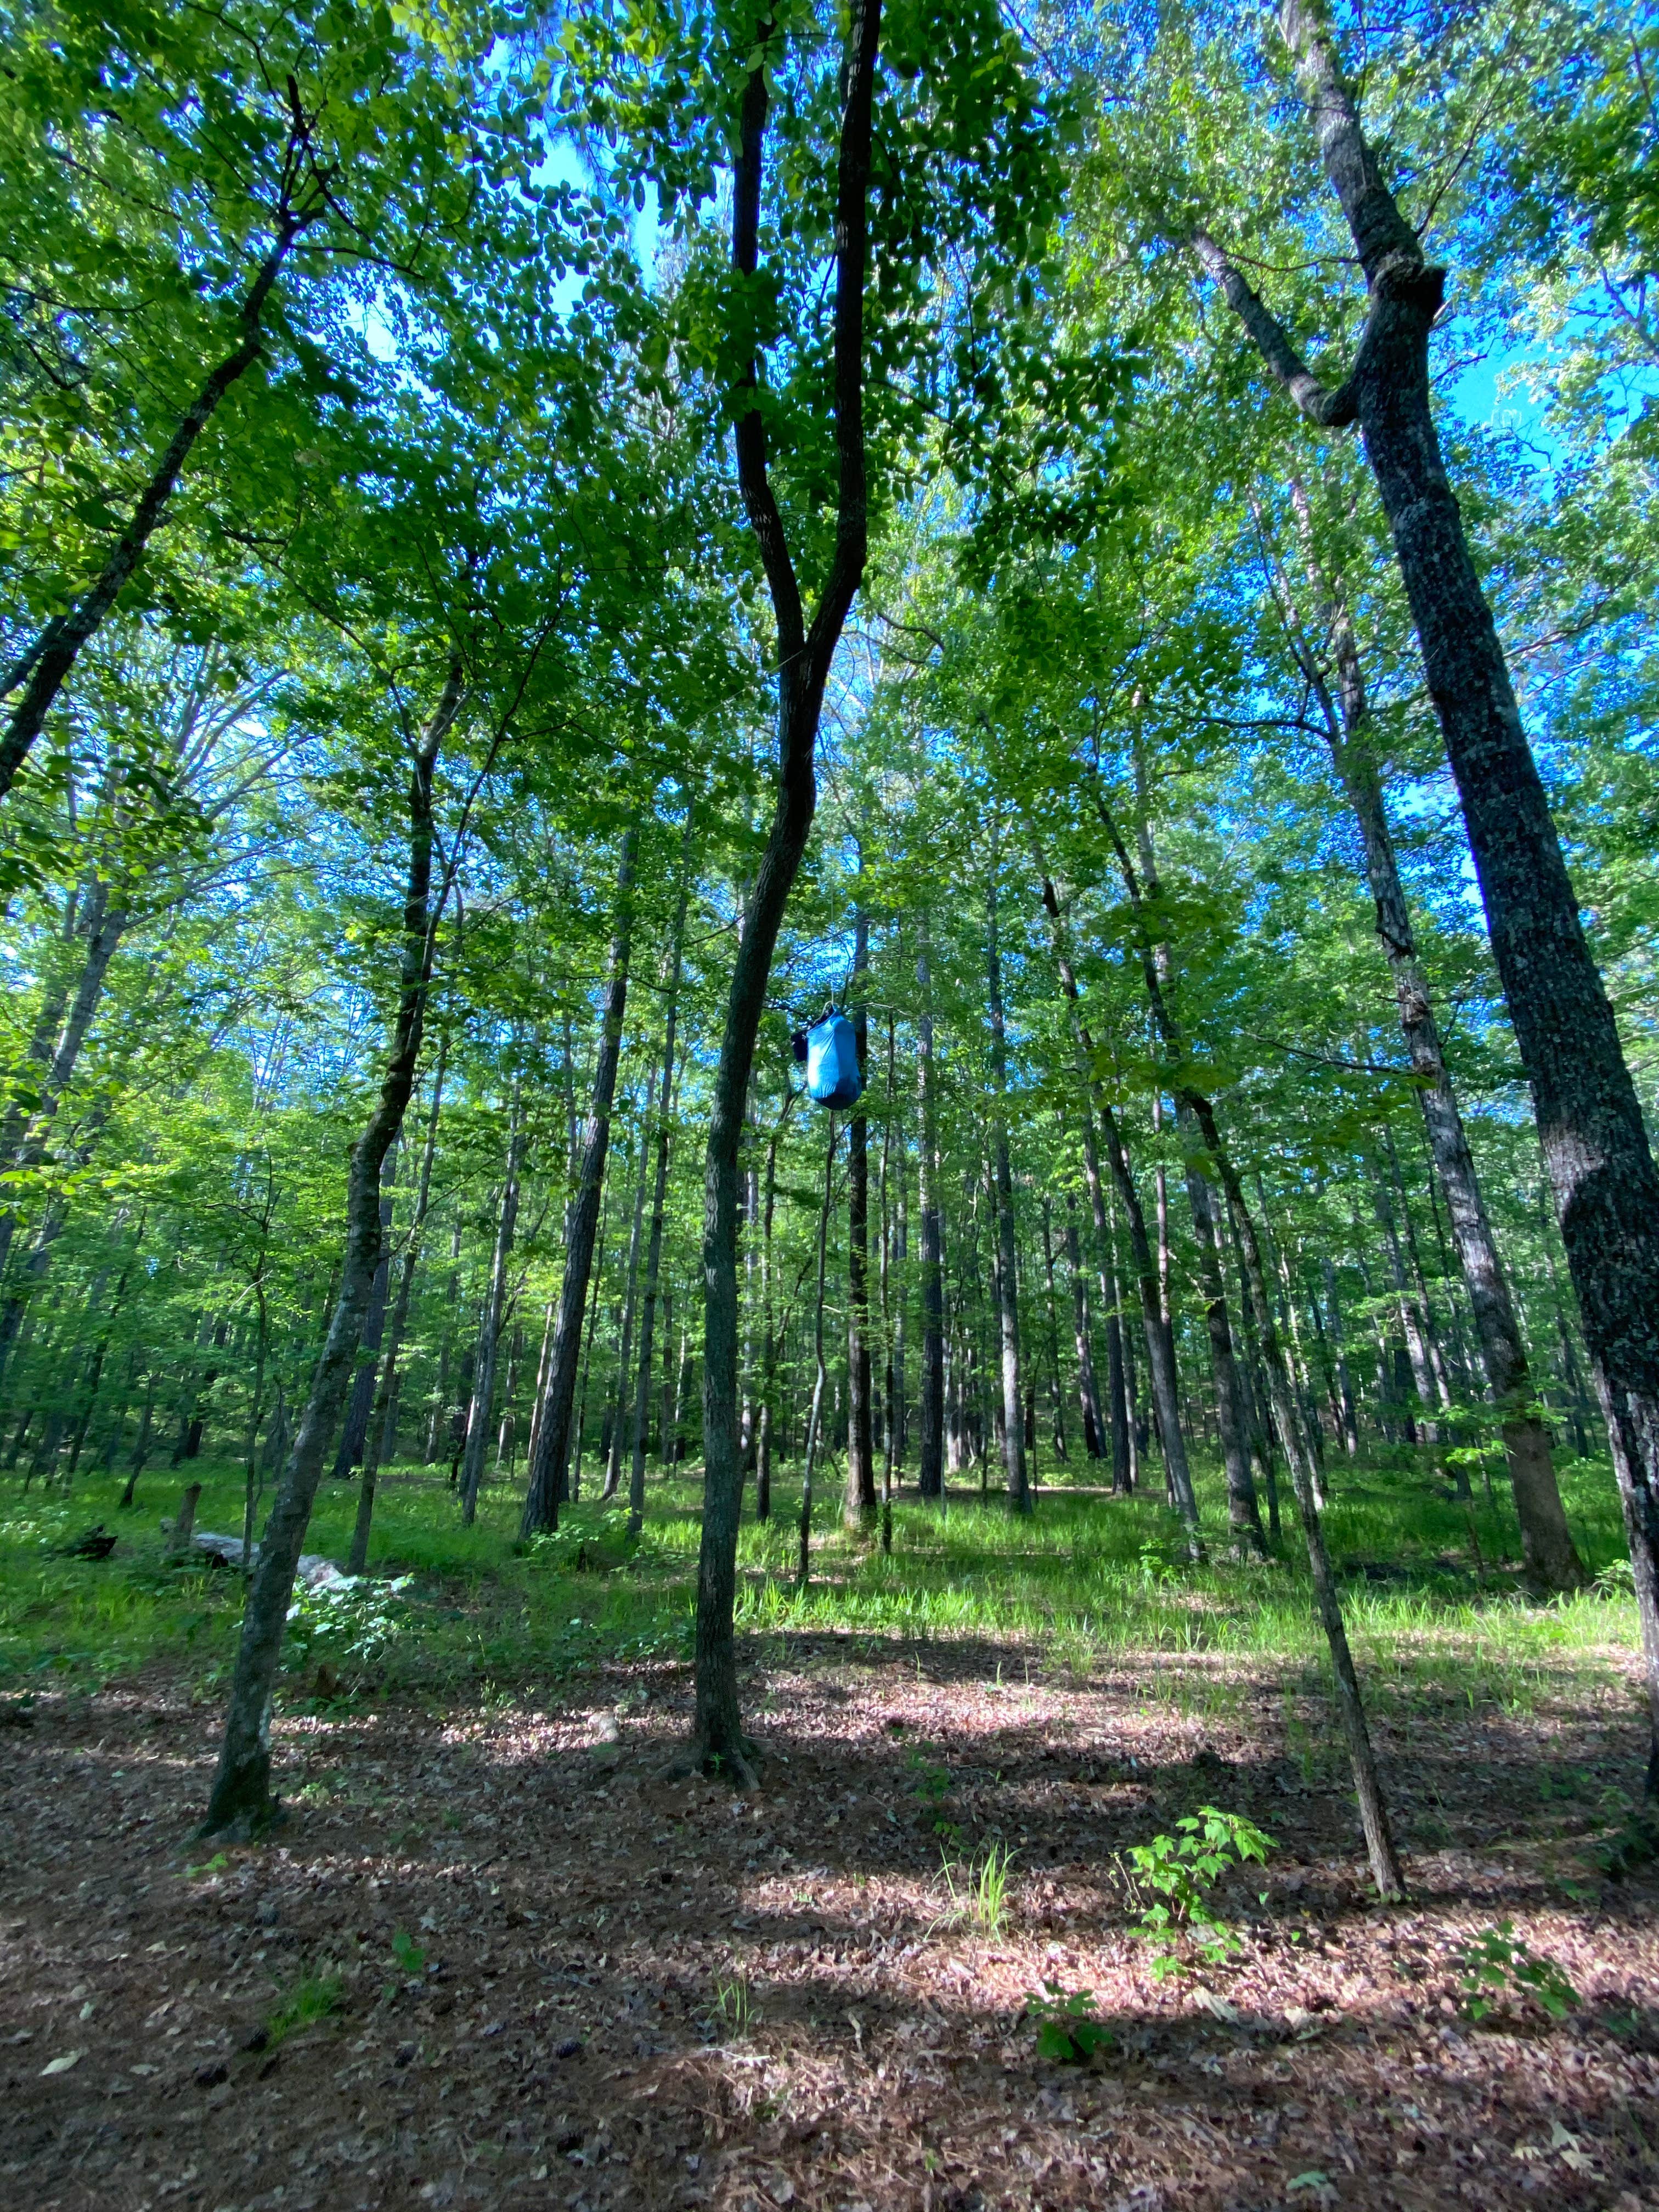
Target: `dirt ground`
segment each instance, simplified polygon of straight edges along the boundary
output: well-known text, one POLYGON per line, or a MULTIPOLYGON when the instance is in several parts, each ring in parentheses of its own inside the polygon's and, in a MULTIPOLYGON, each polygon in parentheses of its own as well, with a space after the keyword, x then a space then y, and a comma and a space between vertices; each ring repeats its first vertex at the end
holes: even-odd
POLYGON ((1291 1749, 1283 1692, 1263 1682, 1231 1726, 1200 1726, 1165 1697, 1174 1660, 1076 1685, 1006 1650, 818 1638, 750 1658, 750 1711, 769 1756, 758 1796, 659 1778, 690 1711, 686 1670, 643 1665, 592 1677, 572 1704, 439 1718, 402 1710, 280 1723, 279 1763, 291 1817, 271 1844, 191 1874, 218 1716, 160 1677, 86 1699, 40 1698, 33 1726, 0 1729, 0 2203, 9 2211, 344 2212, 398 2205, 980 2212, 980 2208, 1592 2207, 1608 2212, 1659 2207, 1659 1888, 1647 1875, 1606 1882, 1584 1849, 1599 1794, 1638 1774, 1640 1734, 1623 1684, 1524 1719, 1418 1707, 1407 1732, 1378 1729, 1414 1887, 1405 1908, 1367 1906, 1356 1829, 1336 1771, 1291 1749), (1267 1869, 1230 1896, 1248 1932, 1236 1965, 1158 1984, 1114 1877, 1114 1854, 1206 1801, 1252 1815, 1277 1838, 1267 1869), (1565 1969, 1582 2003, 1559 2023, 1523 2004, 1473 2028, 1457 2009, 1456 1944, 1502 1920, 1565 1969), (950 1922, 938 1821, 961 1853, 999 1832, 1014 1850, 1009 1921, 999 1936, 950 1922), (1024 2002, 1046 1982, 1092 1993, 1115 2040, 1085 2068, 1042 2062, 1024 2002), (265 2024, 301 1981, 339 1976, 337 2009, 271 2045, 265 2024))

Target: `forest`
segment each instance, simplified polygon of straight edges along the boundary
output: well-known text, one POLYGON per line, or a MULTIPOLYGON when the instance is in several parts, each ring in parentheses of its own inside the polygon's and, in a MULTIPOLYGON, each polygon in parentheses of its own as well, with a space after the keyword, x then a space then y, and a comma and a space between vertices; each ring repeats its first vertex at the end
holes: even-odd
POLYGON ((26 2212, 356 2212, 404 2205, 841 2212, 1256 2212, 1659 2205, 1659 17, 1595 0, 0 0, 0 2066, 4 2202, 26 2212))

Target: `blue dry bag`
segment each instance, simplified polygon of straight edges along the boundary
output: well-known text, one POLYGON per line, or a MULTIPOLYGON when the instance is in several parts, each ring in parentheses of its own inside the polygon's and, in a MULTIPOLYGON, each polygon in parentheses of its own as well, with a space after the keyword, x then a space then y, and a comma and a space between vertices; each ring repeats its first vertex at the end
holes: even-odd
POLYGON ((863 1087, 853 1027, 842 1014, 829 1013, 807 1030, 807 1090, 813 1101, 833 1107, 848 1106, 857 1099, 863 1087))

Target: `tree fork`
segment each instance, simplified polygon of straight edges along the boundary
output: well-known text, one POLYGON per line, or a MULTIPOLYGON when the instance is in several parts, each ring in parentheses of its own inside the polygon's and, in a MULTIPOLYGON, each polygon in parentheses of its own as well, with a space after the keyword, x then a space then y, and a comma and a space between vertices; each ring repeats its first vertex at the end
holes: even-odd
MULTIPOLYGON (((740 491, 768 581, 779 641, 779 770, 774 812, 733 969, 713 1093, 706 1158, 703 1246, 705 1501, 700 1547, 696 1638, 695 1760, 744 1784, 753 1780, 753 1750, 741 1728, 733 1619, 742 1468, 738 1435, 738 1159, 756 1041, 781 917, 805 851, 816 806, 815 744, 830 661, 862 577, 868 548, 863 396, 864 299, 874 76, 880 30, 880 0, 855 0, 851 16, 839 147, 835 225, 834 408, 839 476, 835 550, 821 599, 809 629, 781 513, 767 472, 765 417, 754 404, 739 414, 734 433, 740 491)), ((768 21, 757 33, 763 55, 743 94, 733 183, 732 265, 741 279, 757 274, 762 176, 769 102, 766 64, 775 27, 768 21)), ((758 389, 758 362, 750 360, 738 393, 758 389)))
POLYGON ((1650 1720, 1646 1794, 1659 1798, 1659 1180, 1611 1006, 1589 946, 1538 768, 1527 742, 1497 628, 1469 552, 1433 421, 1428 373, 1428 336, 1443 303, 1446 272, 1431 266, 1382 176, 1340 66, 1328 18, 1316 0, 1281 0, 1279 27, 1296 63, 1328 181, 1340 204, 1365 275, 1370 312, 1349 380, 1328 395, 1301 364, 1284 332, 1211 240, 1191 240, 1276 376, 1307 416, 1328 427, 1358 422, 1391 534, 1464 817, 1498 972, 1526 1072, 1620 1492, 1643 1639, 1650 1720))
POLYGON ((436 926, 450 883, 443 879, 438 915, 432 914, 433 783, 439 750, 463 702, 463 671, 457 655, 413 762, 409 790, 410 864, 404 900, 399 997, 392 1042, 378 1101, 351 1155, 348 1180, 346 1249, 331 1322, 305 1408, 265 1529, 246 1605, 222 1748, 203 1833, 255 1833, 269 1825, 276 1809, 270 1790, 270 1717, 276 1670, 297 1565, 325 1456, 355 1366, 364 1312, 381 1249, 380 1177, 383 1161, 400 1128, 414 1086, 435 946, 436 926))

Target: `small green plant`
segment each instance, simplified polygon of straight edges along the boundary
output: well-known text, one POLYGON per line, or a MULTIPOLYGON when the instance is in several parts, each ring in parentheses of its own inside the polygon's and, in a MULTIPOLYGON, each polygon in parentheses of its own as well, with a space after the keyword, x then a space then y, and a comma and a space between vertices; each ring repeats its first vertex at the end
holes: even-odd
POLYGON ((978 1858, 953 1865, 947 1856, 943 1863, 943 1873, 951 1906, 951 1917, 958 1923, 971 1922, 993 1938, 1001 1935, 1009 1911, 1008 1881, 1013 1855, 1006 1845, 993 1842, 978 1858))
POLYGON ((926 1807, 937 1807, 942 1804, 949 1794, 950 1778, 948 1768, 942 1765, 930 1762, 921 1748, 911 1751, 908 1764, 913 1777, 913 1793, 926 1807))
POLYGON ((1578 2004, 1577 1994, 1559 1966, 1551 1958, 1534 1953, 1524 1941, 1515 1937, 1512 1921, 1484 1930, 1462 1947, 1457 1954, 1464 2015, 1476 2025, 1496 2011, 1508 1998, 1533 1998, 1552 2020, 1560 2020, 1578 2004))
POLYGON ((303 1673, 314 1662, 325 1662, 331 1676, 335 1667, 349 1666, 360 1673, 375 1663, 410 1625, 411 1614, 404 1596, 410 1577, 383 1581, 359 1578, 319 1588, 301 1588, 289 1607, 282 1665, 290 1673, 303 1673))
POLYGON ((562 1520, 558 1530, 541 1532, 525 1541, 521 1547, 524 1555, 539 1565, 588 1569, 624 1560, 637 1548, 637 1540, 630 1535, 627 1510, 617 1507, 590 1516, 581 1514, 562 1520))
POLYGON ((1172 1557, 1166 1544, 1155 1537, 1143 1541, 1139 1551, 1141 1579, 1152 1587, 1163 1587, 1181 1579, 1181 1570, 1172 1557))
POLYGON ((273 2051, 289 2037, 331 2015, 339 2007, 343 1993, 343 1979, 337 1972, 326 1972, 301 1978, 264 2023, 268 2048, 273 2051))
POLYGON ((394 1932, 391 1942, 392 1953, 401 1972, 410 1977, 417 1977, 423 1972, 427 1960, 427 1954, 405 1930, 398 1929, 394 1932))
POLYGON ((1659 1858, 1659 1815, 1646 1807, 1637 1808, 1623 1790, 1607 1790, 1602 1794, 1601 1809, 1604 1816, 1617 1823, 1596 1844, 1595 1855, 1600 1870, 1614 1881, 1659 1858))
POLYGON ((912 1751, 907 1762, 913 1777, 912 1788, 924 1814, 933 1814, 929 1826, 948 1848, 960 1843, 962 1830, 943 1810, 951 1790, 951 1777, 947 1766, 929 1760, 920 1747, 912 1751))
POLYGON ((743 2039, 750 2033, 757 2018, 750 1983, 746 1977, 740 1975, 717 1982, 714 2000, 715 2014, 729 2036, 734 2039, 743 2039))
POLYGON ((1214 1909, 1209 1895, 1218 1879, 1249 1860, 1264 1863, 1273 1840, 1245 1817, 1206 1806, 1176 1821, 1177 1834, 1160 1833, 1148 1844, 1132 1845, 1123 1856, 1133 1898, 1140 1904, 1139 1927, 1152 1945, 1152 1974, 1160 1980, 1185 1970, 1188 1961, 1183 1945, 1207 1965, 1220 1966, 1241 1946, 1231 1924, 1214 1909))
POLYGON ((227 1855, 220 1851, 204 1863, 186 1865, 184 1869, 185 1879, 191 1880, 206 1878, 226 1869, 229 1863, 227 1855))
POLYGON ((1065 1996, 1056 1981, 1044 1980, 1044 1994, 1027 1999, 1025 2015, 1036 2024, 1036 2048, 1040 2057, 1059 2063, 1086 2063, 1097 2051, 1111 2045, 1111 2032, 1093 2014, 1094 1992, 1082 1990, 1065 1996))

